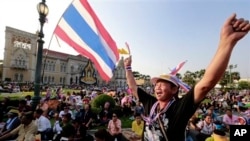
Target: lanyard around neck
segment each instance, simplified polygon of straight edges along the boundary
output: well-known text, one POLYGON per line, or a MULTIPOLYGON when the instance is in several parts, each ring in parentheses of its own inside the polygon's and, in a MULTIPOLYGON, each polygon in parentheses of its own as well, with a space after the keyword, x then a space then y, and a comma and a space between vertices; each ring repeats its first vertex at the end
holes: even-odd
POLYGON ((164 108, 164 109, 156 114, 156 116, 154 116, 155 110, 156 112, 157 107, 159 104, 158 100, 157 102, 155 102, 150 111, 150 113, 149 117, 144 117, 146 116, 142 115, 143 120, 149 125, 152 125, 153 122, 157 120, 158 117, 162 114, 166 112, 173 103, 174 101, 175 103, 175 99, 172 99, 164 108))

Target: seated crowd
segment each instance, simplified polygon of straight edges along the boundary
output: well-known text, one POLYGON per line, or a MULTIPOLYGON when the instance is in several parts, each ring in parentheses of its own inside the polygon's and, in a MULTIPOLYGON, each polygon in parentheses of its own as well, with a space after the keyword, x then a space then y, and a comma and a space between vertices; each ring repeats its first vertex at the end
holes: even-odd
MULTIPOLYGON (((54 140, 52 141, 71 140, 78 141, 84 140, 88 141, 92 141, 95 139, 86 132, 94 126, 92 125, 101 126, 106 130, 110 137, 110 141, 115 140, 120 141, 124 139, 123 134, 121 121, 116 113, 114 113, 110 106, 110 102, 106 102, 101 109, 101 111, 97 115, 91 110, 90 99, 87 103, 86 97, 82 98, 83 103, 80 104, 75 102, 67 102, 67 100, 70 101, 70 94, 69 97, 63 98, 59 100, 55 100, 60 103, 53 110, 53 104, 49 103, 52 100, 42 99, 40 103, 35 110, 32 110, 29 97, 24 100, 20 100, 18 107, 14 107, 3 102, 1 106, 1 110, 4 116, 0 125, 2 125, 0 132, 0 140, 11 140, 15 139, 24 141, 28 141, 33 140, 37 138, 41 140, 54 140)), ((142 106, 139 102, 135 106, 134 114, 132 110, 128 113, 127 117, 137 114, 134 119, 138 122, 132 124, 133 136, 129 136, 128 140, 140 139, 142 133, 143 125, 139 115, 144 113, 142 106)), ((127 100, 125 100, 124 105, 126 105, 127 100)))
MULTIPOLYGON (((61 97, 58 93, 59 100, 58 98, 53 101, 46 96, 40 103, 34 111, 30 106, 31 98, 29 95, 25 100, 20 100, 18 107, 14 107, 8 104, 8 98, 5 98, 0 107, 2 124, 0 124, 0 140, 11 140, 15 139, 23 141, 29 141, 39 137, 42 140, 46 140, 61 141, 65 140, 84 141, 92 141, 95 139, 88 134, 88 130, 95 126, 100 126, 104 128, 97 131, 94 135, 96 141, 111 141, 115 140, 119 141, 124 140, 137 141, 141 140, 143 132, 144 122, 141 117, 144 112, 143 104, 134 101, 128 96, 122 94, 117 96, 113 96, 116 104, 122 107, 122 116, 132 119, 131 130, 126 130, 122 129, 122 123, 120 118, 121 114, 114 112, 109 102, 105 102, 99 113, 94 113, 91 109, 90 103, 96 93, 85 95, 80 97, 81 104, 73 97, 79 95, 67 93, 66 96, 61 97)), ((212 101, 208 103, 202 103, 188 123, 187 130, 187 141, 210 141, 217 137, 223 138, 227 141, 228 140, 227 133, 230 125, 244 125, 249 124, 249 119, 241 115, 250 113, 248 109, 243 107, 241 101, 233 96, 231 96, 229 100, 220 101, 211 96, 212 97, 208 97, 212 101)), ((50 91, 48 88, 48 96, 50 91)))

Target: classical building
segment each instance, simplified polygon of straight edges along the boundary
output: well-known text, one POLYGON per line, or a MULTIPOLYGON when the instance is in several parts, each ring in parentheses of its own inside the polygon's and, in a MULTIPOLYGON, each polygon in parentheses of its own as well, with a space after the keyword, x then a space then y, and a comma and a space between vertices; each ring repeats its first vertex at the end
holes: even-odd
POLYGON ((3 67, 3 60, 0 60, 0 82, 2 79, 3 67))
POLYGON ((122 57, 118 63, 116 69, 115 68, 113 75, 114 73, 114 75, 109 84, 107 84, 113 87, 117 87, 124 88, 128 85, 127 84, 125 72, 124 65, 124 58, 122 57))
MULTIPOLYGON (((41 80, 43 84, 68 85, 75 84, 79 85, 80 84, 116 87, 126 87, 126 83, 125 72, 123 65, 123 57, 119 62, 117 67, 114 72, 114 75, 111 81, 107 83, 101 79, 91 61, 84 57, 80 55, 72 55, 46 49, 43 49, 42 72, 41 76, 41 80)), ((17 29, 10 27, 6 27, 5 34, 5 42, 4 57, 3 64, 2 81, 17 82, 23 83, 30 82, 34 82, 35 78, 35 74, 37 51, 37 40, 38 38, 36 34, 30 33, 17 29)))

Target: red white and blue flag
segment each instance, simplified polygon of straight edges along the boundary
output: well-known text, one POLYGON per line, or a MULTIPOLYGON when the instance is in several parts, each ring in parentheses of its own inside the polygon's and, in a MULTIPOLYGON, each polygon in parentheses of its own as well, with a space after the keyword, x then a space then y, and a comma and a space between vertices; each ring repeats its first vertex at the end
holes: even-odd
MULTIPOLYGON (((180 88, 184 90, 186 92, 187 92, 192 88, 190 86, 179 79, 180 78, 175 77, 178 84, 179 84, 180 88)), ((174 76, 176 76, 176 75, 179 71, 184 65, 187 61, 188 60, 184 61, 178 64, 175 68, 171 70, 170 74, 174 76)))
POLYGON ((187 61, 187 60, 180 63, 174 68, 171 70, 170 74, 172 75, 176 75, 179 71, 184 65, 187 61))
POLYGON ((87 0, 74 0, 69 6, 64 13, 57 25, 54 32, 56 36, 57 36, 65 42, 70 46, 74 48, 77 52, 84 56, 88 58, 94 63, 95 67, 104 81, 109 81, 113 75, 113 70, 114 70, 119 59, 119 54, 118 49, 115 42, 107 31, 104 27, 95 13, 91 7, 87 0))
POLYGON ((181 89, 182 89, 186 92, 187 92, 192 88, 190 86, 179 79, 177 79, 177 81, 181 89))

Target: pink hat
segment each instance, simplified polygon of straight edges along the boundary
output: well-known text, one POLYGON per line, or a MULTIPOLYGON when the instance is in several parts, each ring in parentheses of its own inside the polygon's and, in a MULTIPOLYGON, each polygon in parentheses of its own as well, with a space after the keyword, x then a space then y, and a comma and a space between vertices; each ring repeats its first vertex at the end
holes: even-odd
POLYGON ((244 126, 247 122, 246 118, 242 117, 238 117, 239 122, 242 121, 243 123, 244 126))

